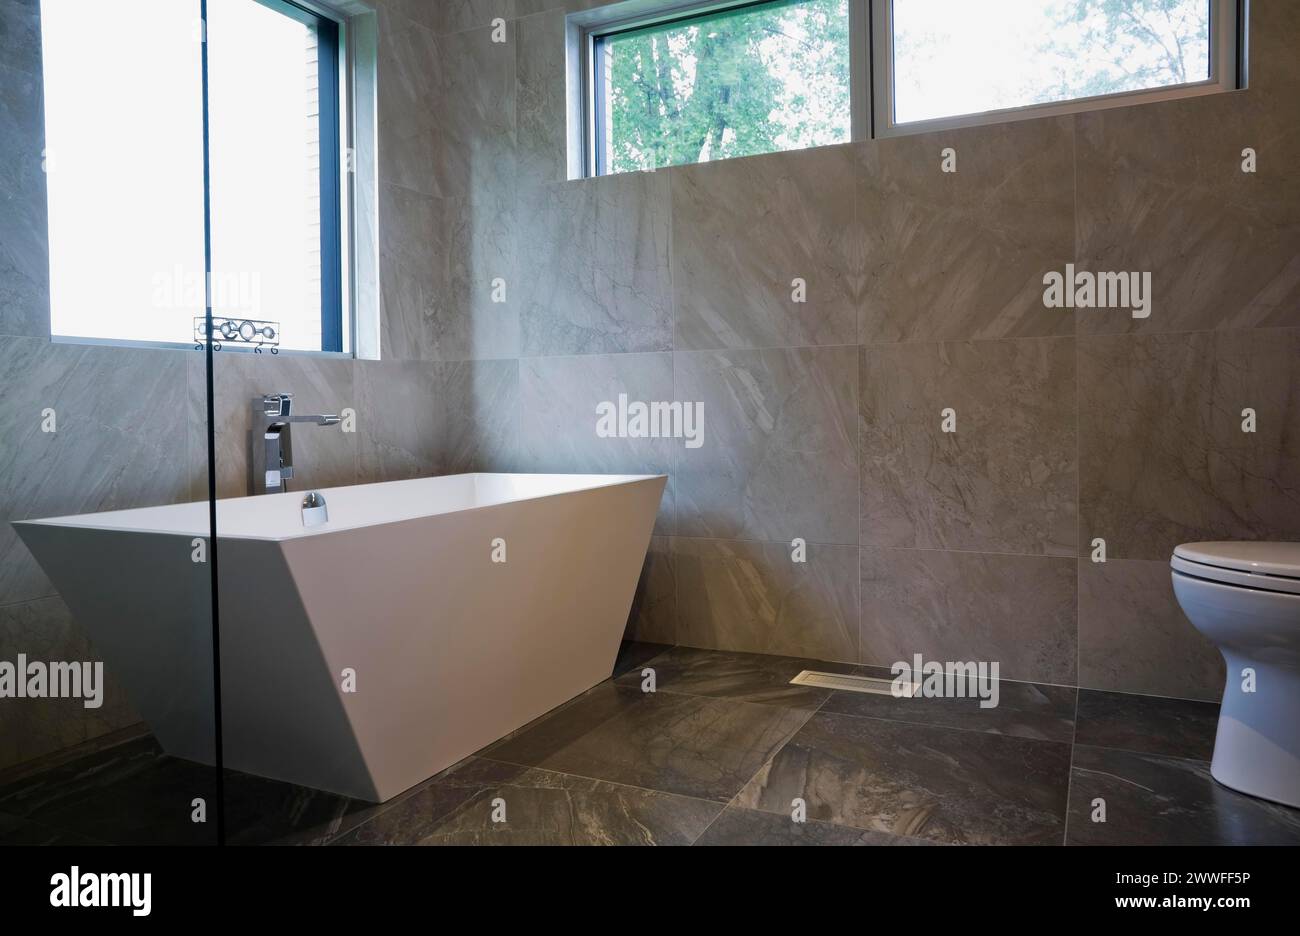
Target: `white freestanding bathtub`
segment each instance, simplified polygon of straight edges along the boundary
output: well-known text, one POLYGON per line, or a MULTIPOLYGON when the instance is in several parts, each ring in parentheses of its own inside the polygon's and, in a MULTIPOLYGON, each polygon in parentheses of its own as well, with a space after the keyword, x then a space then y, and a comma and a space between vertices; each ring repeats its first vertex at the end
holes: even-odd
MULTIPOLYGON (((219 501, 217 525, 224 765, 230 768, 371 801, 384 801, 611 676, 665 483, 665 476, 470 474, 320 490, 329 518, 321 525, 303 526, 303 491, 219 501)), ((207 502, 14 523, 17 529, 163 747, 171 755, 207 763, 215 761, 209 569, 195 551, 209 535, 207 502)))

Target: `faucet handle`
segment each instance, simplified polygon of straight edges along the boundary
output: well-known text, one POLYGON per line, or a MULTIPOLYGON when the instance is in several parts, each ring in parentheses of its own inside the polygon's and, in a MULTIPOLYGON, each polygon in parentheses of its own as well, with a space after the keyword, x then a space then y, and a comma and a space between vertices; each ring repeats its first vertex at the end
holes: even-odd
POLYGON ((261 401, 263 412, 269 416, 287 416, 291 413, 292 393, 264 394, 261 401))

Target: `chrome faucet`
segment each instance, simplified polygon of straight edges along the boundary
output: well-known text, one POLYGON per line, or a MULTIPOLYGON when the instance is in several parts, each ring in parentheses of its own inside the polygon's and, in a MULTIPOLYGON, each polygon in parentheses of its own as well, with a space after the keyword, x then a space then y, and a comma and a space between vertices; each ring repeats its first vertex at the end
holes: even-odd
POLYGON ((292 415, 292 393, 268 394, 253 400, 253 420, 251 426, 251 448, 249 488, 251 494, 268 494, 285 492, 288 483, 294 476, 291 427, 295 423, 308 423, 321 426, 333 426, 341 423, 338 415, 292 415))

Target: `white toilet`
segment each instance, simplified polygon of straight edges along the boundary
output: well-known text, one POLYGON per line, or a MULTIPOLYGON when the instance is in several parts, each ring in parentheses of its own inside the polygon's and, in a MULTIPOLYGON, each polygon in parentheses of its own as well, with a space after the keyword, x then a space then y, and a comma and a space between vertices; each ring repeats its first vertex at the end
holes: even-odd
POLYGON ((1206 542, 1178 545, 1171 560, 1173 587, 1177 600, 1193 625, 1219 648, 1227 665, 1227 676, 1210 772, 1216 780, 1233 790, 1300 808, 1300 542, 1206 542), (1245 691, 1250 669, 1253 673, 1254 692, 1245 691))

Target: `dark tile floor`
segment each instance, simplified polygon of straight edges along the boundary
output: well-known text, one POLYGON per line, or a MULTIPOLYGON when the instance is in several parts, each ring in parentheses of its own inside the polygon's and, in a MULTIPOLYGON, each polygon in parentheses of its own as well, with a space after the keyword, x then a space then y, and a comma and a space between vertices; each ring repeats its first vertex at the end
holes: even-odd
MULTIPOLYGON (((627 644, 613 678, 381 807, 232 772, 224 782, 229 840, 238 844, 697 844, 701 845, 1160 844, 1300 844, 1300 813, 1219 787, 1209 774, 1217 705, 1003 681, 998 708, 980 709, 977 700, 900 699, 788 685, 802 668, 880 675, 880 670, 785 658, 627 644), (652 668, 656 692, 641 691, 652 668)), ((192 800, 214 795, 212 770, 167 757, 146 734, 0 780, 0 844, 212 843, 211 825, 191 822, 192 800)))

